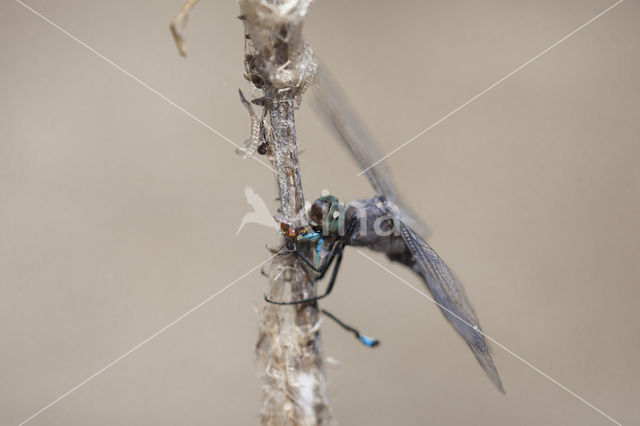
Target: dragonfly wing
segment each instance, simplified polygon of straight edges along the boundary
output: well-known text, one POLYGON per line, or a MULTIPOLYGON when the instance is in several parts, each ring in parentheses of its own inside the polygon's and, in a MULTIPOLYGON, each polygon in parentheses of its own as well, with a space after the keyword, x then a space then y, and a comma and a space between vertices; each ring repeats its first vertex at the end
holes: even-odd
POLYGON ((346 98, 343 92, 325 67, 320 67, 318 87, 314 88, 313 106, 325 123, 349 152, 362 170, 367 169, 365 174, 376 192, 399 207, 401 217, 413 227, 423 234, 427 234, 427 227, 405 205, 399 195, 385 162, 381 162, 372 167, 369 167, 383 157, 378 145, 346 98))
POLYGON ((463 288, 455 279, 451 271, 445 263, 431 247, 414 231, 401 221, 397 221, 400 233, 416 261, 415 265, 419 273, 423 276, 428 288, 435 300, 439 305, 445 316, 466 342, 474 354, 479 363, 492 381, 500 391, 505 392, 496 368, 489 351, 477 317, 466 296, 463 288))

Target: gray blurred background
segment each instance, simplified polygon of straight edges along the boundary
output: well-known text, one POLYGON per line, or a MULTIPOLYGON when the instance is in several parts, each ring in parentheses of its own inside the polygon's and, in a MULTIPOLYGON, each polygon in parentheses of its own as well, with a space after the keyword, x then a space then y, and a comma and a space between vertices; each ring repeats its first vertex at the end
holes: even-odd
MULTIPOLYGON (((17 424, 269 256, 264 245, 277 240, 272 230, 251 224, 235 237, 242 216, 249 211, 242 188, 249 185, 270 201, 277 193, 270 170, 235 155, 234 147, 14 1, 1 3, 0 220, 0 425, 17 424)), ((640 4, 627 0, 388 159, 399 187, 432 229, 429 240, 461 278, 488 334, 625 425, 640 423, 640 322, 637 317, 640 270, 640 136, 640 4)), ((312 5, 306 25, 306 38, 343 85, 387 153, 610 6, 614 1, 410 1, 388 2, 319 0, 312 5)), ((337 289, 323 305, 382 341, 380 349, 367 350, 331 322, 322 327, 325 354, 340 362, 327 368, 335 413, 341 424, 401 425, 605 425, 613 423, 494 344, 493 353, 508 394, 497 393, 464 344, 433 304, 352 250, 347 252, 337 289)), ((255 308, 261 306, 266 280, 255 272, 34 419, 31 425, 255 425, 260 387, 253 350, 257 335, 255 308)), ((183 0, 128 1, 30 0, 29 5, 234 141, 242 144, 249 131, 248 116, 238 100, 237 88, 249 89, 242 77, 243 31, 236 2, 203 0, 193 12, 186 32, 188 59, 179 57, 167 27, 183 0)), ((305 104, 298 115, 304 189, 309 200, 326 188, 347 201, 372 195, 366 180, 305 104)), ((415 285, 421 283, 408 271, 377 254, 372 256, 415 285)))

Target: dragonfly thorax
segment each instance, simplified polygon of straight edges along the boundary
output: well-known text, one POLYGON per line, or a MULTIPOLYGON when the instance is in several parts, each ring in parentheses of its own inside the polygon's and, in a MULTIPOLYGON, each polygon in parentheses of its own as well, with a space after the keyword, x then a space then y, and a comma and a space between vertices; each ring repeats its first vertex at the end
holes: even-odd
POLYGON ((340 231, 344 227, 346 208, 335 196, 328 195, 318 198, 311 206, 309 212, 309 217, 311 224, 317 232, 322 232, 323 235, 338 235, 340 231))

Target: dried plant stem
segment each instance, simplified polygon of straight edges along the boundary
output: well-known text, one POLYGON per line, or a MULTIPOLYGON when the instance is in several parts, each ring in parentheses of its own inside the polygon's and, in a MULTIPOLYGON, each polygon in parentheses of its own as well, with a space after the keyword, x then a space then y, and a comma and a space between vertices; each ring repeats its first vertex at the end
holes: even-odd
MULTIPOLYGON (((260 325, 260 336, 257 348, 258 355, 265 367, 261 423, 271 425, 291 424, 310 425, 332 423, 330 410, 328 406, 319 335, 319 315, 316 303, 290 306, 266 305, 261 312, 260 325)), ((283 217, 296 218, 302 210, 304 203, 298 168, 296 139, 292 100, 282 100, 267 109, 272 131, 271 145, 274 152, 274 164, 279 172, 278 180, 282 204, 283 217)), ((271 269, 274 274, 270 284, 269 297, 278 300, 302 300, 314 295, 313 283, 304 271, 299 259, 294 254, 282 254, 275 258, 271 269)))
POLYGON ((186 57, 186 52, 184 39, 182 35, 182 32, 188 21, 189 12, 195 7, 199 0, 188 0, 183 6, 179 13, 174 17, 170 24, 170 30, 171 32, 179 52, 181 56, 186 57))
MULTIPOLYGON (((275 169, 281 204, 279 219, 286 229, 296 229, 306 224, 305 209, 299 166, 294 112, 304 91, 316 72, 317 64, 310 47, 301 38, 303 19, 310 1, 240 0, 246 40, 245 53, 246 77, 262 94, 264 136, 269 147, 267 153, 275 169)), ((265 305, 260 314, 257 354, 265 368, 260 420, 263 425, 307 425, 332 424, 333 420, 327 397, 319 334, 319 314, 316 302, 290 306, 265 305)), ((275 300, 302 300, 314 296, 314 283, 298 257, 292 253, 283 253, 274 258, 271 270, 268 297, 275 300)), ((307 246, 303 254, 308 256, 312 248, 307 246)))
MULTIPOLYGON (((262 95, 258 104, 263 105, 262 118, 258 117, 253 108, 243 97, 242 101, 250 112, 252 123, 251 137, 239 153, 246 157, 256 152, 257 144, 264 144, 263 153, 267 154, 275 170, 281 204, 278 220, 284 225, 283 229, 299 229, 307 224, 299 166, 294 112, 301 101, 302 95, 316 73, 318 65, 310 47, 302 38, 303 19, 312 0, 239 0, 245 31, 245 76, 262 95)), ((259 334, 256 352, 264 367, 260 422, 264 425, 328 425, 334 423, 328 400, 322 360, 319 330, 319 312, 316 302, 286 306, 267 304, 260 311, 259 334)), ((269 298, 273 300, 302 300, 315 296, 314 283, 299 257, 290 252, 281 252, 274 258, 270 267, 269 298)), ((188 0, 170 24, 170 28, 180 54, 186 56, 182 33, 190 11, 199 0, 188 0)), ((309 257, 314 248, 309 244, 298 245, 298 252, 309 257)), ((291 237, 284 235, 283 243, 291 237)))

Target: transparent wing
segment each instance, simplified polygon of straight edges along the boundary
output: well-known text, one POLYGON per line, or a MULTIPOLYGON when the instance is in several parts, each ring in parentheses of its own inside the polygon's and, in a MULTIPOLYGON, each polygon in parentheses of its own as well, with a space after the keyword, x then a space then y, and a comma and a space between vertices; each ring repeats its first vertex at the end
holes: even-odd
POLYGON ((418 271, 424 278, 428 288, 434 298, 449 321, 464 339, 474 354, 479 363, 491 380, 501 392, 505 392, 496 368, 488 349, 484 336, 481 331, 478 319, 466 296, 462 287, 455 279, 452 273, 446 264, 428 244, 417 234, 401 221, 397 221, 400 232, 409 249, 415 258, 418 271))
MULTIPOLYGON (((362 171, 383 157, 375 140, 368 131, 359 117, 349 103, 342 91, 324 66, 319 69, 319 85, 314 89, 313 106, 316 111, 356 161, 362 171)), ((424 236, 427 232, 427 228, 405 205, 400 197, 384 161, 368 169, 365 174, 376 192, 399 207, 402 218, 424 236)))

